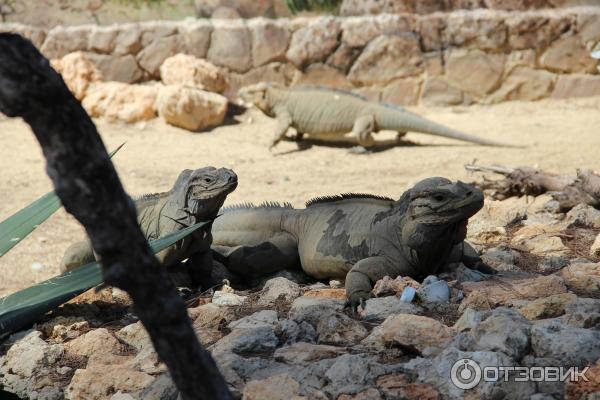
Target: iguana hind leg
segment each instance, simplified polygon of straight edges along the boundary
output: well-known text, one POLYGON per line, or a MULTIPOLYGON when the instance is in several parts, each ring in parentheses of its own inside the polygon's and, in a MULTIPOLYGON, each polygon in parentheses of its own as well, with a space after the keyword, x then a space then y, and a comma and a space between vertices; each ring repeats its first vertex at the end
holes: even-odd
POLYGON ((230 270, 234 273, 245 276, 258 276, 286 269, 291 269, 298 268, 300 265, 297 242, 293 236, 287 233, 281 233, 259 244, 251 246, 244 246, 244 245, 232 247, 222 246, 213 246, 213 251, 217 253, 216 259, 224 264, 230 270))
POLYGON ((288 111, 280 111, 276 113, 277 125, 274 137, 269 149, 271 149, 279 143, 284 137, 287 131, 292 124, 292 118, 288 111))
POLYGON ((365 115, 357 118, 354 123, 352 133, 358 143, 359 146, 351 149, 351 153, 365 153, 370 148, 376 145, 376 143, 371 133, 375 130, 375 120, 373 115, 365 115))
POLYGON ((66 272, 89 263, 95 261, 95 256, 91 244, 89 240, 85 240, 83 241, 77 242, 69 246, 65 252, 60 265, 60 272, 66 272))

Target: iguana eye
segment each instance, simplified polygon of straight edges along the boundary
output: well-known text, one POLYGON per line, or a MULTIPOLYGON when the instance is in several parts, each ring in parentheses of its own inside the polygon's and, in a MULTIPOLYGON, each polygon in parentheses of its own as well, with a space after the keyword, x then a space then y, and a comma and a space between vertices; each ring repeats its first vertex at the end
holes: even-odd
POLYGON ((212 182, 212 178, 208 177, 206 177, 202 180, 206 183, 210 183, 212 182))
POLYGON ((434 200, 437 201, 442 201, 444 200, 444 196, 440 195, 437 195, 433 196, 434 200))

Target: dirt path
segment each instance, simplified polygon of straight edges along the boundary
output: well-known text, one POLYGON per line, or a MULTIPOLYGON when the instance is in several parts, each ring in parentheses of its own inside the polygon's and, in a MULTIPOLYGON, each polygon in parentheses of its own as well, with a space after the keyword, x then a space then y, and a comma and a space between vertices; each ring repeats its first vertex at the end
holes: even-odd
MULTIPOLYGON (((270 200, 289 201, 299 207, 312 196, 345 192, 367 192, 398 197, 407 186, 424 177, 440 175, 454 179, 471 180, 462 165, 476 160, 482 164, 498 163, 510 166, 531 165, 557 172, 574 173, 576 168, 600 169, 600 98, 524 103, 515 102, 492 106, 476 106, 460 108, 418 109, 414 111, 453 128, 507 143, 526 145, 522 149, 481 147, 419 134, 409 134, 407 138, 423 145, 400 147, 369 155, 351 155, 346 149, 315 146, 305 151, 298 151, 295 143, 283 143, 271 154, 267 149, 275 123, 254 110, 242 116, 243 123, 219 127, 209 132, 192 133, 166 125, 158 120, 149 123, 129 126, 96 121, 107 147, 111 150, 123 142, 128 143, 115 158, 115 163, 126 188, 132 195, 168 190, 181 170, 209 165, 233 168, 239 176, 240 184, 227 203, 270 200)), ((26 125, 18 120, 0 119, 0 190, 2 197, 0 204, 0 220, 5 218, 51 189, 40 148, 26 125)), ((59 261, 65 248, 83 232, 76 222, 61 210, 9 253, 0 259, 0 295, 4 295, 57 274, 59 261), (42 269, 32 269, 33 262, 43 264, 42 269)))

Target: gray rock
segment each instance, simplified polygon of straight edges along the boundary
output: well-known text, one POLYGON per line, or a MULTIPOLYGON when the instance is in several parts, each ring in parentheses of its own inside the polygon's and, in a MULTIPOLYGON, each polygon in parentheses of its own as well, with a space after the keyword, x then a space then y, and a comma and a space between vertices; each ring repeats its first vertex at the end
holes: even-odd
POLYGON ((179 393, 175 385, 172 380, 168 374, 162 374, 155 379, 152 383, 141 392, 137 398, 142 399, 170 400, 177 400, 179 393))
POLYGON ((490 311, 484 311, 476 310, 471 308, 467 308, 456 322, 453 327, 459 332, 467 331, 473 329, 490 315, 490 311))
POLYGON ((507 264, 515 264, 517 257, 516 252, 506 249, 499 247, 495 247, 489 249, 481 256, 484 262, 489 265, 493 267, 497 265, 502 263, 507 264))
MULTIPOLYGON (((555 399, 559 399, 564 397, 565 382, 562 382, 541 381, 537 383, 537 390, 540 395, 551 396, 555 399)), ((551 358, 540 358, 528 355, 521 361, 520 365, 527 367, 554 367, 563 365, 563 363, 559 360, 551 358)))
POLYGON ((358 321, 352 319, 344 314, 332 312, 322 315, 316 326, 316 330, 318 337, 317 342, 320 344, 327 344, 339 346, 347 346, 356 344, 366 337, 368 333, 367 329, 358 321))
POLYGON ((274 359, 289 364, 299 364, 317 361, 324 359, 334 358, 340 355, 346 351, 344 348, 340 347, 324 345, 317 345, 303 342, 299 342, 289 346, 283 347, 276 350, 274 354, 274 359))
POLYGON ((533 354, 538 357, 546 357, 555 358, 561 361, 561 365, 570 366, 582 366, 594 363, 600 358, 600 346, 597 345, 600 341, 600 331, 579 328, 567 325, 558 319, 554 320, 547 320, 534 325, 531 330, 531 345, 533 354))
POLYGON ((459 283, 470 281, 476 282, 481 281, 488 279, 488 275, 476 270, 468 268, 461 263, 456 271, 456 278, 459 283))
POLYGON ((421 314, 423 309, 413 304, 401 301, 397 296, 388 296, 386 297, 374 298, 366 300, 365 307, 360 312, 361 317, 366 320, 383 320, 393 314, 421 314))
POLYGON ((275 349, 280 342, 274 332, 274 327, 261 326, 256 328, 245 328, 235 329, 229 334, 220 340, 209 348, 213 354, 225 352, 244 353, 262 353, 271 351, 275 349))
MULTIPOLYGON (((481 369, 492 366, 514 366, 515 362, 504 353, 487 351, 465 352, 449 346, 432 360, 417 359, 405 364, 404 367, 413 370, 417 375, 417 381, 432 385, 442 394, 442 398, 449 399, 465 399, 465 391, 455 386, 451 381, 451 371, 454 364, 461 359, 469 359, 475 361, 481 369)), ((510 381, 504 382, 503 375, 498 381, 494 382, 483 381, 468 392, 470 398, 489 399, 528 399, 531 394, 535 393, 535 382, 521 382, 517 383, 510 381)))
POLYGON ((343 393, 351 394, 358 393, 374 381, 377 377, 385 374, 389 371, 389 367, 377 363, 374 357, 362 355, 357 355, 345 354, 335 359, 335 361, 325 373, 327 384, 322 390, 332 397, 336 398, 343 393))
POLYGON ((335 49, 338 45, 338 38, 340 30, 340 22, 334 18, 327 17, 315 19, 307 25, 296 30, 293 34, 286 54, 287 59, 298 67, 304 67, 309 64, 325 60, 335 49))
POLYGON ((419 299, 425 303, 432 303, 449 302, 451 293, 450 289, 446 281, 439 280, 434 282, 428 283, 423 282, 423 284, 417 291, 417 295, 419 299))
POLYGON ((582 298, 578 298, 575 303, 567 304, 565 307, 565 315, 561 318, 565 323, 575 327, 584 328, 595 328, 600 327, 600 299, 582 298))
POLYGON ((226 67, 237 72, 246 72, 252 67, 251 46, 251 35, 242 19, 238 20, 213 20, 213 29, 207 56, 208 60, 219 66, 226 67))
POLYGON ((579 204, 570 210, 566 215, 564 221, 570 226, 579 227, 600 228, 600 211, 591 206, 583 204, 579 204))
POLYGON ((506 308, 498 308, 493 310, 490 316, 471 330, 471 335, 475 341, 471 350, 501 352, 516 360, 520 360, 529 351, 531 330, 531 322, 515 310, 506 308))
POLYGON ((538 265, 538 271, 545 274, 548 273, 553 273, 558 271, 563 268, 567 267, 569 265, 569 261, 566 257, 562 256, 553 256, 547 257, 538 265))
POLYGON ((272 303, 277 300, 280 299, 287 301, 292 301, 301 295, 300 288, 298 284, 283 277, 276 277, 278 278, 269 279, 265 284, 258 300, 258 303, 263 305, 272 303))
POLYGON ((315 329, 311 324, 305 321, 298 323, 292 320, 284 319, 286 320, 280 320, 276 327, 276 334, 280 337, 280 341, 284 344, 289 345, 298 342, 316 343, 317 335, 315 329))
POLYGON ((289 318, 298 322, 306 321, 315 327, 323 315, 333 311, 334 312, 343 310, 344 302, 340 300, 324 298, 302 297, 298 297, 292 304, 289 314, 289 318))
POLYGON ((255 313, 232 322, 228 326, 229 329, 243 329, 264 327, 271 328, 276 324, 278 320, 277 316, 277 312, 273 310, 262 310, 255 313))
POLYGON ((440 280, 437 276, 433 275, 430 275, 423 279, 422 284, 423 286, 431 284, 440 280))

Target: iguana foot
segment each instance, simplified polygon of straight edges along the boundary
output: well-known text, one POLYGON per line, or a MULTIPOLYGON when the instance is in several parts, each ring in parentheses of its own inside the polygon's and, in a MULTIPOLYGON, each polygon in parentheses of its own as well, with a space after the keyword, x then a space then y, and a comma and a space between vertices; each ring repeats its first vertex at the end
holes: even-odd
POLYGON ((362 146, 355 146, 351 148, 350 147, 349 153, 352 154, 368 154, 372 152, 372 151, 362 146))
POLYGON ((359 305, 363 310, 366 304, 366 300, 370 298, 371 294, 367 292, 362 291, 358 291, 353 293, 348 296, 348 299, 345 304, 344 308, 350 308, 352 312, 357 313, 359 305))

